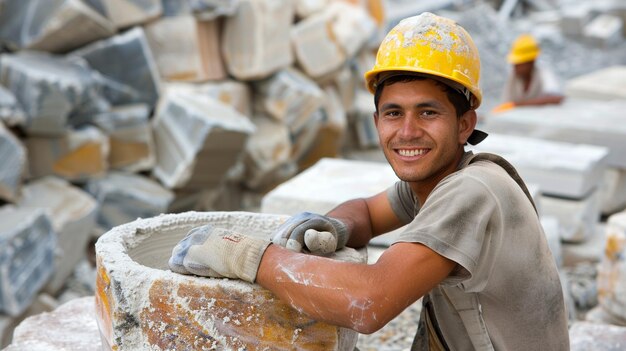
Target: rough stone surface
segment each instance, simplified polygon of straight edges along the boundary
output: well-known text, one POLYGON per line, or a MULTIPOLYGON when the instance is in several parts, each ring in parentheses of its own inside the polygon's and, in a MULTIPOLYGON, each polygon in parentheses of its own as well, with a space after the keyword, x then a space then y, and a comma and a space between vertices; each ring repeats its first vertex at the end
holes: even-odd
POLYGON ((88 242, 91 236, 91 232, 95 224, 97 203, 94 198, 80 188, 73 186, 66 181, 55 177, 45 177, 27 184, 23 189, 18 206, 23 207, 41 208, 46 211, 54 229, 57 234, 57 245, 55 254, 54 273, 45 287, 45 292, 56 295, 72 272, 77 263, 85 256, 88 242))
POLYGON ((603 258, 598 269, 598 297, 600 306, 608 313, 616 318, 626 322, 626 212, 621 212, 608 217, 606 229, 606 244, 603 258))
POLYGON ((608 148, 589 145, 565 143, 525 137, 491 133, 488 138, 479 144, 470 148, 476 151, 494 153, 503 157, 515 167, 524 181, 537 184, 544 194, 580 199, 585 198, 593 191, 601 187, 606 166, 606 159, 609 153, 608 148))
POLYGON ((596 227, 600 219, 600 215, 599 190, 594 189, 591 194, 581 199, 573 199, 549 196, 545 195, 541 195, 542 213, 548 215, 558 218, 560 226, 560 235, 562 240, 570 242, 583 242, 590 239, 596 232, 596 227))
POLYGON ((46 312, 28 317, 15 328, 12 344, 3 350, 8 351, 45 351, 62 351, 66 350, 79 351, 86 351, 103 350, 94 311, 95 307, 94 296, 89 296, 72 300, 60 306, 51 312, 46 312))
POLYGON ((20 209, 10 206, 0 207, 0 312, 6 313, 12 316, 18 316, 28 308, 39 291, 54 272, 54 254, 56 246, 56 235, 49 220, 42 209, 20 209))
MULTIPOLYGON (((96 309, 100 331, 106 346, 116 349, 139 349, 164 350, 179 349, 191 345, 198 349, 203 348, 261 350, 269 348, 275 350, 353 350, 357 337, 356 332, 312 320, 293 309, 266 290, 256 285, 234 280, 179 275, 167 270, 167 261, 175 244, 193 227, 208 223, 236 231, 267 238, 288 217, 240 212, 189 212, 176 215, 165 215, 145 220, 140 220, 115 228, 101 237, 96 244, 98 269, 97 278, 96 309)), ((355 262, 366 262, 365 252, 348 249, 339 251, 332 258, 355 262)))
POLYGON ((16 200, 22 185, 22 181, 25 174, 27 163, 26 154, 26 150, 20 141, 0 122, 0 159, 3 163, 3 167, 0 168, 0 199, 11 202, 16 200))
POLYGON ((622 99, 626 99, 626 65, 618 65, 605 68, 586 74, 568 80, 565 86, 565 92, 566 96, 574 98, 580 98, 604 100, 622 99))
POLYGON ((585 322, 575 322, 570 328, 570 350, 575 351, 613 351, 624 350, 626 347, 626 327, 622 327, 606 324, 601 324, 585 322))

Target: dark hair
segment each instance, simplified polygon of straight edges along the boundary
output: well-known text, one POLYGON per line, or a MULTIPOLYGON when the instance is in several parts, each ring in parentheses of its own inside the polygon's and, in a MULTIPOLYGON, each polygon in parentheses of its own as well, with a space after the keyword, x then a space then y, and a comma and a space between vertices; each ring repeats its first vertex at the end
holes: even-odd
MULTIPOLYGON (((445 84, 438 80, 433 79, 432 80, 445 91, 448 99, 455 108, 457 117, 461 116, 465 113, 470 110, 471 107, 470 102, 465 96, 453 88, 445 84)), ((419 80, 432 79, 423 76, 410 75, 401 75, 390 77, 377 86, 374 97, 376 112, 378 112, 378 105, 384 86, 400 82, 409 82, 419 80)))

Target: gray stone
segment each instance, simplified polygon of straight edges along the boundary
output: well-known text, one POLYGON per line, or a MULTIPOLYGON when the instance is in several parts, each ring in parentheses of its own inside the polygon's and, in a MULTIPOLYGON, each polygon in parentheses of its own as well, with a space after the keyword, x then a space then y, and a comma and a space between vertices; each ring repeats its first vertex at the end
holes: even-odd
POLYGON ((42 208, 47 214, 57 235, 57 245, 55 255, 55 270, 52 277, 43 290, 50 294, 56 295, 64 285, 65 281, 73 271, 76 264, 85 257, 88 243, 95 224, 97 204, 94 198, 84 191, 59 178, 51 177, 44 177, 24 186, 21 197, 18 203, 19 208, 42 208))
POLYGON ((602 14, 593 19, 591 22, 586 25, 583 31, 583 35, 586 41, 595 46, 604 48, 618 44, 623 40, 623 35, 622 35, 624 24, 621 18, 616 16, 606 14, 602 14))
POLYGON ((109 108, 108 102, 102 98, 94 73, 81 59, 71 59, 39 52, 19 52, 15 54, 0 54, 0 83, 6 86, 15 96, 26 113, 27 119, 25 127, 26 132, 31 135, 62 135, 72 119, 85 115, 101 112, 109 108))
POLYGON ((590 145, 566 143, 519 136, 490 133, 489 137, 478 145, 469 147, 476 152, 487 152, 497 154, 503 157, 513 165, 525 181, 537 184, 545 195, 561 196, 577 199, 583 199, 593 191, 602 187, 606 162, 609 152, 607 148, 590 145))
POLYGON ((101 74, 100 82, 103 86, 103 95, 114 105, 121 105, 135 103, 146 103, 153 108, 158 98, 160 86, 160 79, 153 55, 147 42, 144 31, 141 27, 136 27, 110 38, 93 43, 71 53, 69 55, 83 57, 90 66, 101 74))
POLYGON ((152 131, 152 127, 149 121, 150 113, 149 107, 145 104, 134 104, 128 105, 117 106, 106 112, 97 115, 93 117, 93 123, 103 130, 108 135, 110 150, 108 160, 110 169, 132 172, 147 171, 152 169, 156 161, 154 142, 152 131))
POLYGON ((0 12, 0 36, 5 42, 9 42, 14 49, 29 49, 62 53, 82 46, 90 42, 110 36, 115 33, 115 27, 108 19, 80 0, 59 0, 37 1, 5 0, 2 5, 4 10, 0 12))
POLYGON ((219 101, 197 93, 167 89, 158 106, 153 123, 157 157, 157 162, 152 172, 168 189, 213 189, 223 181, 230 168, 234 166, 242 154, 248 138, 256 129, 250 120, 231 107, 219 101))
POLYGON ((19 194, 25 174, 27 163, 26 149, 18 139, 0 122, 0 160, 2 160, 2 167, 0 167, 0 199, 6 201, 15 201, 19 194))
POLYGON ((14 126, 24 126, 26 122, 26 116, 24 112, 19 103, 11 91, 0 85, 0 122, 4 122, 5 125, 13 127, 14 126))
POLYGON ((163 12, 161 0, 102 0, 107 15, 117 28, 126 28, 135 25, 139 25, 159 17, 163 12))
POLYGON ((147 218, 156 216, 167 211, 174 197, 173 193, 154 180, 141 175, 113 171, 108 173, 104 178, 90 180, 87 184, 86 188, 95 198, 99 204, 97 212, 97 222, 100 227, 108 230, 118 225, 130 222, 138 218, 147 218))
POLYGON ((567 81, 565 87, 565 95, 572 98, 579 98, 603 100, 612 100, 619 99, 626 100, 626 65, 608 67, 573 78, 567 81))
POLYGON ((239 0, 162 0, 163 12, 163 16, 166 17, 177 16, 187 14, 193 14, 197 17, 203 20, 212 20, 222 16, 230 16, 234 14, 239 4, 239 0))
POLYGON ((54 255, 57 237, 49 220, 42 209, 17 209, 10 206, 0 207, 0 312, 13 316, 18 316, 28 308, 37 294, 54 272, 54 255))
POLYGON ((600 324, 580 321, 573 324, 569 329, 570 339, 570 351, 617 351, 626 349, 626 327, 622 327, 608 324, 600 324))
POLYGON ((234 14, 225 18, 222 39, 222 51, 228 71, 231 75, 240 80, 249 80, 265 78, 280 69, 289 66, 294 60, 289 38, 291 26, 294 20, 294 9, 293 2, 289 0, 274 0, 270 1, 258 0, 240 0, 238 8, 234 14))

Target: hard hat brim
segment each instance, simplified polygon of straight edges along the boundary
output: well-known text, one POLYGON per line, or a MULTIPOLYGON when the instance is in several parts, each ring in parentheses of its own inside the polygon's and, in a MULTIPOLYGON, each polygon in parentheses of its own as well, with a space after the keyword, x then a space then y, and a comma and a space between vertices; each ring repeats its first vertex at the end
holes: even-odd
POLYGON ((481 92, 467 88, 463 81, 453 79, 455 78, 443 75, 438 72, 422 69, 416 70, 412 67, 406 67, 406 70, 401 67, 393 70, 384 69, 372 70, 365 73, 365 79, 368 90, 374 95, 377 86, 386 80, 394 76, 409 75, 419 76, 439 81, 457 90, 464 88, 469 90, 473 97, 470 101, 472 109, 477 109, 480 105, 482 100, 482 96, 481 92))

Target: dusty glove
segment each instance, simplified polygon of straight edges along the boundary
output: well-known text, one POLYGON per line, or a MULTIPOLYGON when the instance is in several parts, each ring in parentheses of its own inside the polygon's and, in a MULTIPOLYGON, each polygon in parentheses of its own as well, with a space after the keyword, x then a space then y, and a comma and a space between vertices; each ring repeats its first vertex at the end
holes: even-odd
POLYGON ((293 251, 300 252, 304 248, 313 253, 318 254, 326 254, 331 253, 344 247, 348 239, 348 229, 346 225, 338 219, 307 212, 303 212, 291 217, 277 229, 272 239, 273 243, 287 248, 293 251))
POLYGON ((236 278, 251 282, 255 281, 261 259, 267 247, 272 243, 268 240, 244 235, 209 225, 193 228, 174 248, 168 263, 172 271, 183 274, 193 274, 202 276, 236 278))

